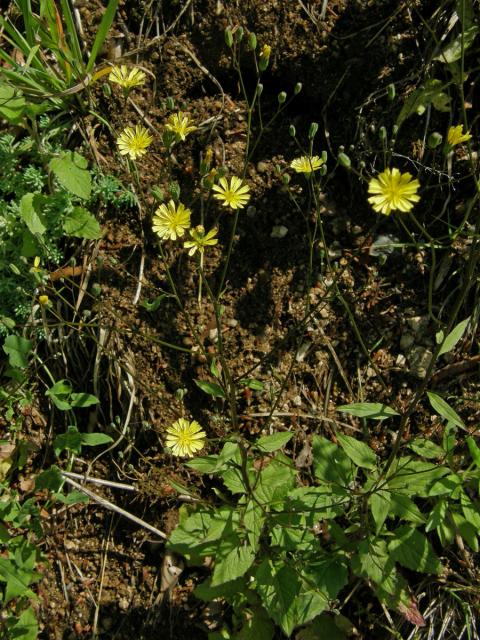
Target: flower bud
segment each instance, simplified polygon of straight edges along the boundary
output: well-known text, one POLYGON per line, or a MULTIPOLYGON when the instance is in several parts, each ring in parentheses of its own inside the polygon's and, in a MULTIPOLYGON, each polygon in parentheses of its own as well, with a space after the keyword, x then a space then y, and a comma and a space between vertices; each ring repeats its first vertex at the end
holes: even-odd
POLYGON ((321 154, 321 158, 324 164, 325 163, 326 163, 328 158, 328 154, 326 150, 323 150, 321 154))
POLYGON ((256 49, 257 45, 257 40, 256 35, 254 32, 250 32, 249 37, 249 44, 250 48, 254 51, 256 49))
POLYGON ((378 133, 379 137, 381 141, 385 141, 387 138, 387 132, 386 127, 382 126, 381 126, 378 133))
POLYGON ((318 171, 320 176, 324 177, 327 173, 327 167, 324 163, 319 169, 318 171))
POLYGON ((397 126, 396 124, 392 126, 392 137, 395 138, 397 134, 399 129, 398 124, 397 126))
POLYGON ((277 98, 279 105, 280 105, 286 102, 287 96, 286 92, 283 91, 278 94, 277 98))
POLYGON ((282 181, 284 185, 288 185, 291 179, 289 174, 285 173, 282 177, 282 181))
POLYGON ((395 86, 393 83, 390 83, 387 87, 387 96, 390 101, 393 101, 395 97, 396 93, 395 86))
POLYGON ((112 90, 110 84, 106 83, 105 82, 102 86, 102 90, 104 95, 107 97, 111 97, 112 93, 112 90))
POLYGON ((261 71, 265 71, 268 66, 271 53, 271 48, 268 44, 264 44, 261 50, 258 64, 260 72, 261 71))
POLYGON ((231 48, 233 47, 233 37, 232 32, 229 27, 227 27, 224 32, 225 42, 228 47, 231 48))
POLYGON ((308 138, 311 140, 313 140, 316 135, 318 131, 318 128, 319 126, 317 122, 312 122, 310 126, 308 134, 308 138))
POLYGON ((175 181, 171 182, 170 182, 168 186, 169 192, 172 198, 175 202, 179 202, 180 196, 181 191, 179 183, 175 181))
POLYGON ((243 27, 240 26, 239 25, 235 31, 235 39, 237 43, 241 42, 241 39, 242 41, 244 35, 244 31, 243 27))
POLYGON ((294 125, 292 123, 289 127, 289 133, 291 137, 295 137, 296 135, 296 129, 294 125))
POLYGON ((156 185, 155 184, 152 188, 151 192, 154 199, 159 202, 163 202, 164 198, 164 194, 163 190, 160 186, 156 185))
POLYGON ((443 140, 443 136, 438 132, 432 132, 428 138, 427 144, 430 149, 435 149, 441 144, 443 140))
POLYGON ((257 93, 259 97, 260 97, 263 91, 263 84, 259 83, 257 87, 257 93))
POLYGON ((338 156, 338 163, 342 166, 346 168, 350 168, 351 166, 351 160, 348 155, 344 154, 346 153, 341 152, 338 156))
POLYGON ((43 306, 46 306, 49 302, 49 300, 48 295, 40 295, 38 298, 39 304, 43 306))
POLYGON ((294 95, 298 95, 301 91, 303 86, 302 83, 299 82, 295 84, 294 91, 294 95))
POLYGON ((165 102, 167 109, 172 110, 175 108, 175 104, 174 99, 170 96, 168 96, 165 102))

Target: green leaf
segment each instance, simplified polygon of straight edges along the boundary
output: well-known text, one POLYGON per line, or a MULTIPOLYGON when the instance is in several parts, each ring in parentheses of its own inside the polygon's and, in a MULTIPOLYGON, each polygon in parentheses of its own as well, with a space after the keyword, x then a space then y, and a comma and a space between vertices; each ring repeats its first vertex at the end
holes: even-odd
POLYGON ((237 442, 226 441, 221 451, 217 457, 216 466, 215 464, 214 472, 217 472, 226 468, 228 465, 227 463, 233 460, 238 460, 240 456, 240 451, 239 446, 237 442))
POLYGON ((81 433, 82 443, 83 446, 97 446, 109 443, 113 441, 112 437, 106 434, 97 432, 95 433, 81 433))
POLYGON ((288 513, 304 513, 308 518, 311 527, 320 520, 329 519, 333 518, 345 512, 350 502, 351 498, 350 494, 348 490, 334 485, 324 485, 319 487, 298 487, 289 492, 285 498, 285 503, 284 510, 288 513))
POLYGON ((101 237, 101 229, 99 224, 95 217, 88 211, 82 207, 75 207, 64 216, 63 227, 65 233, 70 236, 86 239, 97 239, 101 237))
POLYGON ((390 493, 390 503, 389 516, 396 516, 400 518, 414 523, 415 524, 423 524, 426 520, 415 503, 407 496, 397 493, 390 493))
POLYGON ((480 449, 477 445, 474 439, 470 436, 466 437, 466 442, 471 456, 473 461, 478 468, 480 468, 480 449))
POLYGON ((194 380, 195 384, 203 391, 207 394, 216 397, 225 398, 225 394, 221 386, 217 384, 202 380, 194 380))
POLYGON ((448 64, 452 63, 458 60, 462 57, 462 41, 463 43, 463 51, 465 51, 471 47, 479 30, 477 26, 473 25, 463 30, 463 35, 461 33, 452 40, 443 50, 440 54, 432 59, 448 64))
POLYGON ((389 542, 388 548, 393 559, 403 566, 415 571, 432 574, 439 574, 443 568, 438 558, 426 537, 416 529, 407 525, 405 525, 396 529, 393 533, 393 539, 389 542))
POLYGON ((35 209, 34 202, 35 194, 31 193, 27 193, 21 198, 19 208, 20 216, 32 234, 37 234, 42 235, 47 230, 41 216, 35 209))
POLYGON ((398 459, 393 463, 389 472, 388 483, 389 489, 411 497, 416 496, 425 497, 429 496, 430 489, 434 483, 450 473, 447 467, 418 460, 407 456, 398 459))
POLYGON ((39 491, 43 489, 47 489, 53 492, 57 492, 63 485, 64 481, 60 470, 57 466, 53 465, 50 468, 44 471, 37 476, 35 480, 35 490, 39 491))
POLYGON ((408 443, 408 447, 416 453, 421 456, 428 459, 443 459, 446 454, 445 450, 440 446, 429 440, 422 438, 416 438, 408 443))
POLYGON ((145 299, 146 300, 141 301, 141 306, 147 310, 149 312, 153 312, 157 310, 160 306, 161 302, 166 298, 171 296, 169 294, 163 293, 158 296, 151 302, 145 299))
POLYGON ((99 399, 95 396, 91 394, 85 393, 71 393, 69 400, 72 407, 81 408, 85 408, 92 405, 99 403, 99 399))
POLYGON ((251 640, 256 637, 260 640, 272 640, 275 631, 274 626, 263 607, 258 606, 243 612, 243 617, 246 618, 240 631, 236 632, 231 640, 251 640))
POLYGON ((6 582, 4 598, 4 604, 6 604, 15 598, 20 597, 35 598, 35 595, 29 587, 30 584, 38 579, 38 575, 35 572, 23 570, 13 561, 4 557, 0 557, 0 581, 6 582))
MULTIPOLYGON (((462 337, 470 321, 470 316, 464 320, 455 326, 455 327, 448 335, 444 340, 443 339, 443 331, 438 333, 442 333, 441 340, 437 339, 437 343, 443 342, 438 355, 442 355, 452 350, 458 342, 462 337)), ((437 333, 436 337, 440 335, 437 333)))
POLYGON ((82 435, 75 426, 69 426, 66 432, 55 437, 53 444, 55 455, 58 457, 62 451, 66 450, 78 455, 81 451, 82 441, 82 435))
POLYGON ((342 434, 337 434, 337 439, 339 444, 350 459, 359 467, 369 469, 376 469, 377 457, 373 450, 366 444, 352 437, 342 434))
POLYGON ((12 124, 15 124, 22 118, 26 104, 24 97, 14 88, 6 83, 0 82, 0 116, 4 118, 12 124))
MULTIPOLYGON (((214 587, 231 581, 243 576, 252 565, 255 558, 255 550, 251 546, 240 543, 230 550, 224 557, 217 555, 215 567, 212 578, 211 585, 214 587)), ((221 553, 219 549, 219 554, 221 553)))
POLYGON ((397 124, 399 126, 409 117, 416 113, 420 115, 424 113, 429 105, 432 104, 434 108, 440 111, 446 112, 450 110, 450 98, 444 90, 448 85, 436 79, 431 79, 426 81, 424 85, 415 90, 406 100, 398 117, 397 124))
POLYGON ((56 492, 52 494, 54 498, 63 504, 67 505, 84 504, 89 503, 89 497, 82 492, 78 491, 71 491, 65 495, 61 492, 56 492))
POLYGON ((279 504, 291 489, 295 486, 296 478, 296 472, 292 464, 291 460, 281 453, 278 453, 260 473, 255 479, 253 495, 255 499, 258 503, 266 508, 272 508, 279 504))
POLYGON ((262 452, 272 452, 277 450, 281 448, 287 444, 293 436, 293 433, 289 432, 282 432, 271 435, 262 437, 255 443, 255 447, 262 452))
POLYGON ((28 356, 32 349, 33 343, 29 340, 17 335, 10 335, 5 338, 3 349, 8 356, 10 366, 21 369, 28 367, 28 356))
POLYGON ((49 168, 54 174, 61 185, 67 190, 81 198, 87 200, 91 194, 91 177, 90 172, 86 169, 88 161, 76 152, 68 151, 60 154, 59 157, 52 158, 49 164, 49 168))
POLYGON ((447 421, 451 422, 457 426, 466 430, 466 428, 461 418, 455 411, 442 397, 435 393, 427 391, 427 395, 431 405, 434 410, 442 417, 447 421))
POLYGON ((39 632, 39 628, 34 611, 31 606, 26 609, 24 609, 18 617, 14 617, 7 619, 8 637, 12 640, 36 640, 39 632), (10 619, 13 622, 10 625, 10 619))
POLYGON ((479 547, 477 536, 477 530, 475 526, 466 518, 461 514, 455 511, 453 511, 451 515, 455 526, 460 535, 467 543, 470 548, 474 553, 478 553, 479 547))
POLYGON ((367 578, 378 584, 382 582, 385 576, 389 574, 394 568, 394 562, 389 556, 386 541, 382 539, 372 537, 371 539, 366 539, 359 542, 357 546, 357 552, 352 558, 351 563, 351 567, 355 575, 360 577, 367 578))
POLYGON ((389 513, 391 500, 391 494, 388 490, 382 489, 376 489, 369 497, 369 505, 375 524, 375 529, 377 534, 380 532, 389 513))
POLYGON ((357 417, 364 418, 368 418, 376 420, 382 420, 390 417, 399 415, 399 413, 390 407, 380 403, 353 403, 348 405, 342 405, 337 407, 337 411, 348 413, 357 417))
POLYGON ((208 456, 199 457, 185 463, 186 466, 202 473, 213 473, 217 467, 217 463, 218 455, 212 455, 208 456))
POLYGON ((312 442, 313 464, 316 477, 325 482, 346 486, 354 479, 355 473, 351 461, 343 450, 337 445, 322 436, 314 436, 312 442))
POLYGON ((56 407, 60 410, 70 410, 72 406, 69 400, 70 396, 72 392, 72 387, 69 381, 63 379, 58 381, 44 393, 46 396, 51 398, 56 407))
POLYGON ((261 381, 251 378, 241 378, 243 379, 239 380, 239 384, 245 387, 247 387, 255 391, 263 391, 264 387, 264 385, 261 381))
POLYGON ((244 579, 240 578, 230 582, 219 585, 215 587, 212 587, 211 582, 211 576, 197 586, 193 592, 194 596, 205 602, 210 602, 218 598, 223 598, 228 601, 231 598, 242 592, 242 590, 246 587, 244 579))

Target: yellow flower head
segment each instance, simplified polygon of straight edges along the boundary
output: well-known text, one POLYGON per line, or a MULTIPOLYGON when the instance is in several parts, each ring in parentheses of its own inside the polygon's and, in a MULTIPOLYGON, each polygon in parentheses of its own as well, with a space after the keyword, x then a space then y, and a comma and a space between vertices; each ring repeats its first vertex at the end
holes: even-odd
POLYGON ((260 53, 261 57, 269 59, 268 58, 270 57, 271 53, 271 46, 267 44, 264 44, 262 48, 260 53))
POLYGON ((31 266, 30 272, 35 273, 41 272, 42 270, 40 266, 41 262, 41 260, 39 256, 36 256, 34 259, 34 264, 32 268, 31 266))
POLYGON ((38 299, 40 305, 44 306, 48 304, 49 300, 49 299, 48 295, 40 295, 38 299))
POLYGON ((199 225, 190 231, 191 240, 185 241, 184 245, 186 249, 189 249, 188 254, 189 256, 193 256, 198 249, 200 254, 203 254, 206 246, 212 246, 218 244, 218 238, 214 237, 217 235, 217 229, 213 228, 205 234, 205 228, 201 225, 199 225))
POLYGON ((298 173, 302 173, 308 175, 317 170, 324 164, 324 160, 318 156, 302 156, 293 160, 290 164, 290 167, 298 173))
POLYGON ((190 422, 185 419, 181 418, 167 428, 166 446, 172 450, 173 455, 180 456, 193 457, 194 453, 202 449, 205 443, 206 434, 202 429, 199 423, 195 421, 190 422))
POLYGON ((128 155, 133 160, 145 154, 147 149, 153 141, 153 137, 149 134, 147 129, 140 125, 136 125, 134 130, 132 127, 126 127, 117 139, 117 143, 121 155, 128 155))
POLYGON ((243 208, 250 198, 249 192, 250 190, 248 185, 244 184, 242 180, 236 176, 232 176, 230 180, 230 185, 225 177, 220 178, 218 185, 213 185, 212 189, 215 191, 214 198, 222 202, 223 206, 228 206, 234 209, 239 209, 243 208))
POLYGON ((410 173, 402 173, 396 168, 391 169, 387 168, 375 178, 372 178, 369 183, 368 192, 373 195, 368 199, 376 212, 388 215, 394 210, 398 210, 402 212, 407 212, 411 210, 414 204, 420 200, 420 196, 416 194, 421 184, 417 179, 413 179, 410 173))
POLYGON ((191 211, 180 203, 177 206, 174 201, 170 200, 167 204, 161 204, 157 210, 153 218, 153 231, 161 238, 175 240, 179 237, 183 236, 186 229, 190 228, 190 219, 191 211))
POLYGON ((463 125, 460 125, 455 126, 451 126, 448 131, 447 137, 447 141, 450 146, 454 146, 460 144, 469 140, 473 137, 468 133, 463 134, 463 125))
POLYGON ((177 139, 184 141, 189 133, 194 131, 198 128, 190 123, 191 121, 188 115, 183 114, 183 112, 179 111, 169 117, 165 126, 168 130, 172 132, 176 135, 177 139))
POLYGON ((113 66, 109 76, 109 81, 118 84, 124 89, 129 90, 136 86, 140 86, 144 84, 146 79, 145 73, 141 70, 134 67, 129 69, 125 64, 120 66, 113 66))

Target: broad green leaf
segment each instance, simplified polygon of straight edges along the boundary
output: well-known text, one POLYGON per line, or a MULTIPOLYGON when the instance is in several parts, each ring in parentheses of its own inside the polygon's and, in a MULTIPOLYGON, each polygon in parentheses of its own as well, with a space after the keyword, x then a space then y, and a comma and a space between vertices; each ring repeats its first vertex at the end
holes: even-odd
POLYGON ((201 473, 213 473, 217 466, 218 455, 212 455, 208 456, 199 457, 185 463, 188 467, 200 472, 201 473))
POLYGON ((216 562, 211 583, 212 587, 220 585, 231 581, 243 576, 252 565, 255 558, 255 551, 253 547, 242 543, 235 545, 224 557, 219 553, 216 557, 216 562))
POLYGON ((238 460, 240 455, 240 450, 239 446, 237 442, 226 441, 221 451, 217 457, 217 460, 214 472, 217 472, 226 468, 229 462, 233 460, 238 460))
POLYGON ((8 84, 0 82, 0 116, 12 124, 15 124, 22 118, 26 104, 25 99, 17 90, 8 84))
POLYGON ((478 468, 480 468, 480 449, 477 445, 474 439, 470 436, 466 437, 466 442, 471 456, 473 461, 478 468))
POLYGON ((312 530, 313 525, 311 523, 312 518, 308 519, 305 514, 287 513, 272 514, 269 519, 269 526, 271 538, 271 546, 280 548, 289 552, 298 553, 301 551, 309 551, 316 546, 316 537, 312 530))
POLYGON ((64 216, 63 227, 65 233, 70 236, 86 239, 97 239, 101 237, 101 229, 97 220, 89 211, 82 207, 75 207, 64 216))
POLYGON ((95 396, 91 394, 85 393, 71 393, 69 400, 72 406, 78 408, 85 408, 95 404, 99 404, 99 399, 95 396))
POLYGON ((259 640, 272 640, 275 631, 274 626, 267 614, 264 608, 260 606, 256 606, 244 612, 245 621, 240 631, 237 632, 233 635, 232 640, 251 640, 255 638, 259 640))
POLYGON ((252 390, 257 391, 263 391, 264 387, 264 385, 261 381, 251 378, 244 378, 240 380, 239 381, 239 385, 249 388, 252 390))
POLYGON ((97 446, 109 443, 113 441, 112 437, 104 433, 100 433, 96 432, 96 433, 81 433, 82 439, 82 446, 97 446))
POLYGON ((325 482, 337 484, 343 486, 348 486, 355 476, 353 466, 349 458, 341 448, 327 439, 321 436, 314 436, 312 442, 313 462, 314 470, 316 477, 325 482))
POLYGON ((460 535, 467 543, 470 548, 474 553, 478 553, 479 547, 477 536, 478 531, 474 525, 466 518, 461 514, 455 511, 453 511, 451 515, 455 526, 458 531, 460 535))
POLYGON ((72 386, 68 380, 63 379, 63 380, 58 381, 50 388, 45 392, 46 396, 51 398, 56 407, 60 410, 70 410, 72 406, 69 400, 72 390, 72 386))
POLYGON ((347 455, 357 466, 368 469, 376 469, 377 457, 373 450, 366 444, 350 436, 342 434, 337 434, 337 437, 339 444, 347 455))
POLYGON ((440 446, 429 440, 422 438, 416 438, 408 443, 408 447, 416 453, 421 456, 428 459, 443 459, 446 455, 445 450, 440 446))
POLYGON ((12 617, 7 619, 8 637, 12 640, 36 640, 39 632, 39 628, 35 614, 31 606, 21 612, 19 616, 12 617), (11 620, 13 624, 9 624, 11 620))
POLYGON ((425 522, 425 518, 422 514, 417 506, 408 496, 398 493, 390 493, 391 498, 389 511, 389 515, 398 517, 416 524, 422 524, 425 522))
POLYGON ((346 489, 332 485, 317 487, 298 487, 289 492, 285 498, 284 509, 287 513, 302 513, 307 516, 311 527, 320 520, 330 519, 342 514, 347 508, 350 502, 351 498, 350 492, 346 489))
POLYGON ((255 444, 256 448, 263 452, 272 452, 277 450, 281 448, 287 444, 293 436, 293 433, 289 432, 281 432, 272 435, 266 436, 259 438, 255 444))
POLYGON ((61 186, 82 199, 88 200, 91 194, 91 173, 86 169, 88 161, 76 152, 68 151, 61 153, 59 157, 52 158, 49 164, 49 168, 54 174, 61 186))
POLYGON ((27 193, 21 198, 19 208, 20 217, 25 223, 30 232, 35 235, 36 234, 42 235, 47 230, 40 214, 35 210, 34 202, 35 194, 31 193, 27 193))
POLYGON ((196 587, 193 593, 196 597, 205 602, 210 602, 218 598, 222 598, 228 601, 235 596, 242 592, 246 587, 245 580, 242 578, 238 578, 233 581, 214 586, 211 585, 211 577, 210 577, 196 587))
POLYGON ((432 574, 439 574, 443 568, 438 558, 426 537, 416 529, 407 525, 405 525, 396 529, 393 533, 393 537, 388 544, 388 548, 393 559, 403 566, 415 571, 432 574))
POLYGON ((345 616, 339 615, 332 616, 328 614, 324 613, 318 617, 309 625, 305 628, 299 631, 295 636, 295 640, 347 640, 355 635, 355 627, 345 616))
POLYGON ((448 64, 455 62, 462 57, 462 50, 465 51, 471 47, 479 30, 476 25, 471 25, 471 26, 463 30, 463 35, 460 33, 444 48, 442 52, 433 59, 448 64))
POLYGON ((75 426, 69 426, 66 432, 57 436, 54 440, 53 444, 55 455, 59 456, 62 451, 66 450, 74 453, 78 455, 81 451, 82 441, 82 435, 75 426))
POLYGON ((258 544, 264 525, 266 517, 260 505, 258 505, 255 501, 251 500, 246 505, 242 520, 242 526, 246 533, 249 545, 256 551, 258 551, 258 544))
POLYGON ((390 407, 380 403, 366 403, 354 403, 337 407, 337 411, 346 413, 362 418, 368 418, 378 420, 382 420, 393 416, 397 416, 400 414, 390 407))
POLYGON ((30 583, 37 581, 39 577, 38 574, 32 571, 26 571, 17 566, 18 565, 11 560, 0 556, 0 581, 6 582, 4 598, 4 603, 7 604, 13 599, 21 596, 29 598, 35 598, 36 596, 29 587, 30 583))
POLYGON ((306 567, 302 572, 302 576, 307 578, 309 586, 315 586, 325 599, 329 600, 334 600, 340 591, 348 583, 348 571, 345 557, 338 553, 323 553, 319 552, 315 560, 308 563, 306 567))
POLYGON ((390 490, 412 497, 418 496, 423 497, 429 496, 430 489, 434 483, 450 473, 448 468, 440 465, 422 461, 407 456, 397 459, 391 466, 388 479, 388 486, 390 490))
POLYGON ((430 79, 425 82, 425 84, 418 88, 408 97, 403 106, 398 117, 397 124, 399 126, 409 117, 416 113, 420 115, 424 113, 428 106, 431 104, 438 110, 447 112, 449 109, 450 98, 444 90, 448 86, 437 79, 430 79))
POLYGON ((357 552, 352 558, 351 563, 351 567, 355 575, 369 579, 378 584, 394 569, 394 561, 389 555, 386 542, 385 540, 377 538, 361 540, 357 546, 357 552))
POLYGON ((294 488, 296 480, 296 472, 292 465, 291 460, 281 453, 278 453, 260 473, 255 478, 253 495, 256 501, 266 508, 275 508, 276 504, 279 504, 290 490, 294 488))
POLYGON ((50 468, 42 472, 36 477, 35 482, 35 490, 39 491, 43 489, 47 489, 53 492, 57 491, 62 487, 64 482, 60 469, 57 466, 53 465, 50 468))
POLYGON ((446 420, 452 423, 461 428, 466 429, 465 425, 460 417, 455 411, 442 397, 435 393, 427 391, 427 395, 431 405, 434 410, 442 417, 446 420))
POLYGON ((195 384, 203 391, 207 394, 216 397, 225 398, 225 394, 221 386, 217 384, 202 380, 194 380, 195 384))
POLYGON ((33 344, 32 341, 17 335, 10 335, 5 338, 3 349, 8 356, 10 366, 21 369, 28 367, 28 357, 32 349, 33 344))
POLYGON ((452 498, 457 499, 462 487, 462 479, 456 474, 452 473, 434 481, 430 486, 427 493, 428 498, 442 495, 450 495, 452 498))
POLYGON ((63 504, 67 505, 84 504, 88 503, 90 499, 88 496, 80 491, 71 491, 65 495, 61 492, 57 492, 52 494, 54 498, 63 504))
POLYGON ((389 513, 391 500, 391 495, 390 491, 383 489, 376 489, 369 497, 369 504, 375 525, 375 529, 377 534, 380 532, 389 513))
POLYGON ((438 355, 442 355, 452 350, 458 342, 463 336, 468 325, 470 321, 470 316, 455 326, 453 330, 449 333, 447 337, 443 340, 443 331, 440 341, 437 337, 437 343, 443 342, 438 355))

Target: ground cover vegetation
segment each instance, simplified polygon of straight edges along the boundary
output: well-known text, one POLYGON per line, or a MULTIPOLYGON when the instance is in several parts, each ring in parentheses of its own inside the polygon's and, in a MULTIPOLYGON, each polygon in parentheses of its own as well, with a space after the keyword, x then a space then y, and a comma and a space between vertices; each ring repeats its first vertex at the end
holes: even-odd
POLYGON ((201 0, 84 2, 11 0, 0 16, 0 637, 8 639, 161 637, 221 639, 478 638, 480 489, 478 350, 480 233, 478 137, 478 2, 472 0, 253 2, 201 0))

